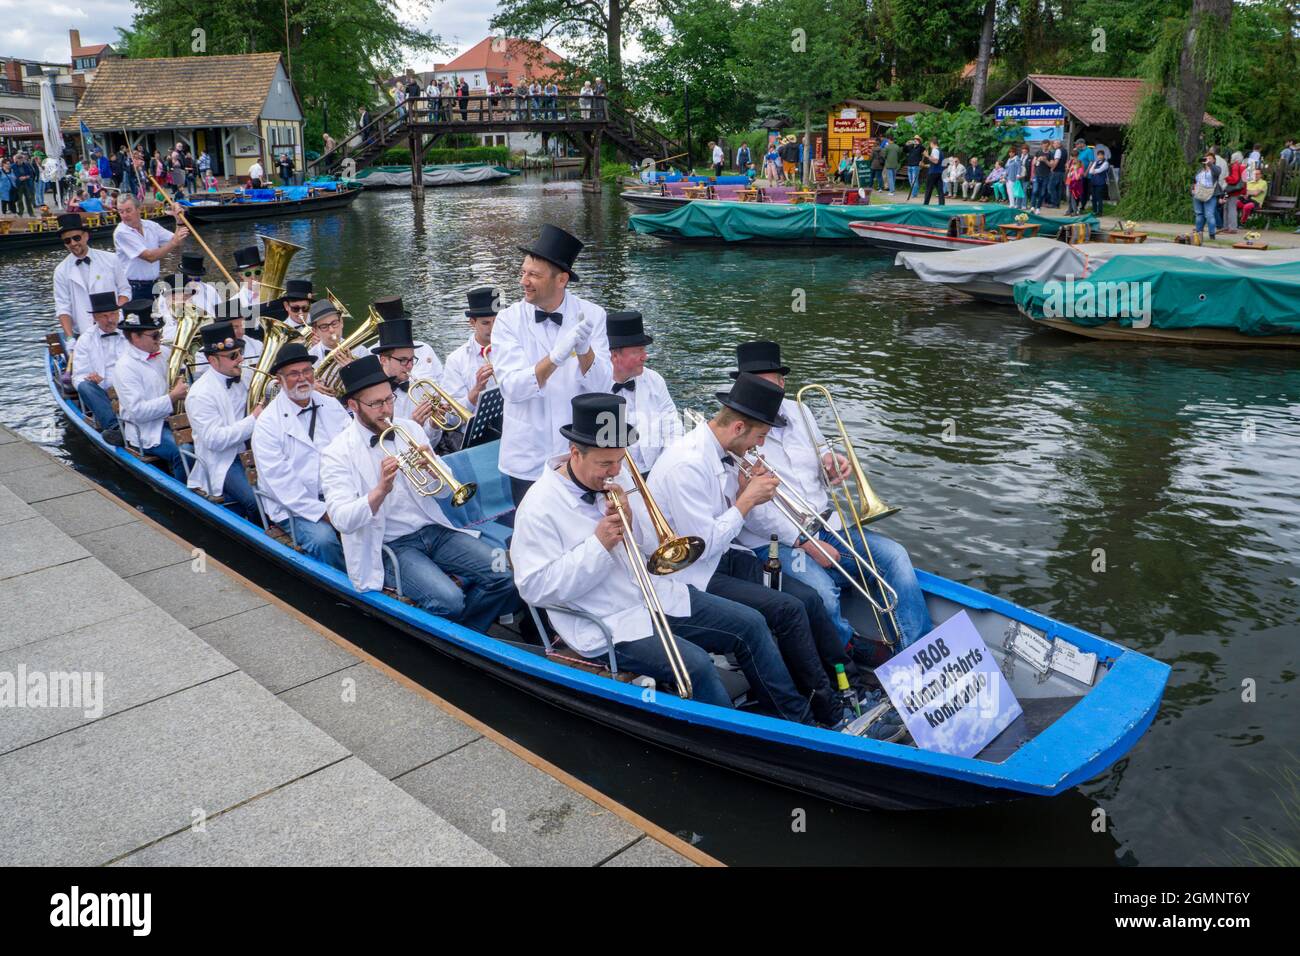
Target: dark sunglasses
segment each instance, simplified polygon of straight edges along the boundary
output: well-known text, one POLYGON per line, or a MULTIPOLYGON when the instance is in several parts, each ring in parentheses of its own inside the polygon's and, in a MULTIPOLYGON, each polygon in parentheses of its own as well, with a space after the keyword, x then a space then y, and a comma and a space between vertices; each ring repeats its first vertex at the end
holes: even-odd
POLYGON ((262 269, 258 268, 259 269, 246 270, 241 274, 245 277, 249 277, 260 276, 262 273, 262 269))
POLYGON ((77 239, 75 236, 64 236, 62 240, 63 244, 70 245, 82 240, 77 239))

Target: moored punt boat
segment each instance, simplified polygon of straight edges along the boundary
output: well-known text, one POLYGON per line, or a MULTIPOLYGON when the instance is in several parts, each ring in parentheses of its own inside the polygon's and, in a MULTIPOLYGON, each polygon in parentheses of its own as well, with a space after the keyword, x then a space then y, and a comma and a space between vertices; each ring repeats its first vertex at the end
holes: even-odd
MULTIPOLYGON (((711 183, 706 181, 678 180, 654 185, 643 185, 620 193, 620 198, 638 210, 648 213, 667 212, 692 202, 741 202, 743 190, 754 189, 750 202, 769 204, 790 204, 798 190, 792 187, 780 186, 751 187, 748 182, 732 183, 711 183), (704 186, 708 192, 704 197, 694 197, 687 194, 687 188, 704 186)), ((814 202, 824 205, 866 205, 867 199, 860 199, 857 189, 823 187, 810 191, 814 202)))
POLYGON ((1121 255, 1099 266, 1085 278, 1026 280, 1015 285, 1015 302, 1021 313, 1037 324, 1091 338, 1119 341, 1206 346, 1300 348, 1300 261, 1244 268, 1205 261, 1160 255, 1132 256, 1121 255))
MULTIPOLYGON (((6 231, 0 226, 0 253, 46 247, 55 248, 62 248, 62 241, 56 225, 51 226, 37 219, 24 218, 2 220, 11 224, 6 231), (30 223, 42 223, 41 229, 33 229, 30 223)), ((111 221, 102 221, 97 225, 88 226, 92 243, 98 240, 110 240, 119 220, 115 219, 111 221)), ((174 228, 174 218, 168 214, 149 216, 155 221, 169 229, 174 228)))
POLYGON ((950 230, 883 222, 868 222, 856 221, 849 224, 855 234, 875 248, 885 250, 919 250, 954 251, 997 244, 997 239, 952 234, 950 230))
MULTIPOLYGON (((976 805, 1029 796, 1057 795, 1100 773, 1129 751, 1154 718, 1170 668, 1137 652, 959 584, 923 572, 919 578, 936 623, 965 611, 997 658, 1003 659, 1001 636, 1010 621, 1019 621, 1099 657, 1098 677, 1088 686, 1051 671, 1043 679, 1029 666, 1004 667, 1024 712, 976 758, 961 758, 790 723, 739 709, 726 709, 679 698, 663 690, 655 694, 590 667, 573 667, 508 633, 485 635, 422 611, 384 592, 357 592, 343 573, 318 564, 131 454, 104 441, 57 384, 57 360, 45 358, 50 387, 66 416, 98 449, 149 486, 288 571, 447 654, 542 699, 658 745, 774 783, 854 806, 902 809, 976 805)), ((503 540, 498 518, 509 502, 509 487, 496 470, 495 446, 485 445, 445 458, 458 480, 477 480, 480 493, 453 520, 467 519, 492 540, 503 540)))
MULTIPOLYGON (((899 203, 868 206, 845 206, 804 203, 795 205, 708 201, 695 201, 665 213, 629 217, 629 228, 639 233, 670 241, 693 243, 731 243, 791 245, 838 245, 870 250, 876 247, 862 239, 851 226, 855 222, 882 222, 911 227, 922 227, 946 232, 954 217, 983 216, 987 227, 1014 222, 1017 211, 1001 205, 953 204, 942 207, 899 203)), ((1093 217, 1062 219, 1030 215, 1028 222, 1055 231, 1062 225, 1095 224, 1093 217)))
MULTIPOLYGON (((427 165, 423 167, 423 182, 426 187, 434 187, 495 182, 521 174, 521 170, 488 163, 464 163, 456 164, 427 165)), ((395 166, 373 166, 359 171, 353 182, 366 189, 411 187, 411 166, 395 166)))
POLYGON ((983 300, 1006 305, 1015 305, 1014 285, 1022 281, 1066 281, 1068 276, 1083 278, 1103 264, 1117 257, 1163 256, 1203 262, 1241 269, 1300 262, 1300 249, 1257 250, 1188 245, 1156 241, 1135 245, 1092 242, 1069 245, 1044 238, 1028 238, 1015 243, 980 249, 970 248, 943 255, 922 251, 903 251, 896 256, 895 264, 911 269, 923 282, 940 284, 983 300))
POLYGON ((235 195, 216 200, 201 199, 191 200, 182 203, 187 218, 194 223, 209 223, 251 219, 265 219, 306 214, 348 206, 361 194, 362 190, 356 187, 340 187, 335 188, 293 187, 274 190, 276 198, 260 200, 241 195, 235 195))

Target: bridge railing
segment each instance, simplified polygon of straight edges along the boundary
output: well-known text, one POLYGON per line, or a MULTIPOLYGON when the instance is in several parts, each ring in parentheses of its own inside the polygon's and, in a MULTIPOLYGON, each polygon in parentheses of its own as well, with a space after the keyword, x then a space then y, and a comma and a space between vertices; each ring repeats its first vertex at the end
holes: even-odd
POLYGON ((561 127, 575 123, 606 122, 607 102, 604 96, 560 95, 531 94, 516 91, 508 94, 475 93, 465 97, 424 96, 406 101, 398 108, 405 111, 409 121, 419 125, 457 124, 461 123, 485 126, 500 123, 554 124, 561 127))

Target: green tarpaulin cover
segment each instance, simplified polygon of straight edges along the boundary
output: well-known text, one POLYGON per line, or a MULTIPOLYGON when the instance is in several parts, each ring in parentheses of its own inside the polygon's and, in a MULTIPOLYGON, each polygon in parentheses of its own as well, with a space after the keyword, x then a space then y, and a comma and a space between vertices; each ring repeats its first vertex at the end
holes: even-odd
MULTIPOLYGON (((629 218, 629 227, 639 233, 657 236, 729 241, 764 240, 856 239, 848 224, 854 221, 875 221, 946 229, 952 215, 984 213, 989 228, 1014 221, 1018 211, 1002 204, 948 204, 944 206, 900 203, 863 206, 800 205, 693 201, 666 213, 635 215, 629 218)), ((1096 223, 1095 217, 1055 218, 1030 214, 1028 221, 1054 233, 1057 226, 1077 222, 1096 223)))
POLYGON ((1021 281, 1014 286, 1015 301, 1028 317, 1066 319, 1079 325, 1094 326, 1113 321, 1127 328, 1137 322, 1141 328, 1149 317, 1151 327, 1169 329, 1204 327, 1233 329, 1245 335, 1300 334, 1300 262, 1241 269, 1200 261, 1153 255, 1128 257, 1120 255, 1096 269, 1088 278, 1069 281, 1021 281))

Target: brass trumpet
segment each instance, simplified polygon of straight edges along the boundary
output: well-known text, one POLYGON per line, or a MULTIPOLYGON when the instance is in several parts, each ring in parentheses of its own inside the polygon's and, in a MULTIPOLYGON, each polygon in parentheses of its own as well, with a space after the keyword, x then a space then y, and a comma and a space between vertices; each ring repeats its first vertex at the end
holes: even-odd
POLYGON ((423 378, 410 380, 408 394, 415 403, 431 402, 434 409, 429 419, 435 427, 445 431, 454 431, 472 419, 472 413, 457 401, 452 395, 431 379, 423 378), (449 411, 444 413, 441 408, 445 408, 449 411))
POLYGON ((452 505, 461 507, 477 493, 476 483, 459 483, 446 465, 436 457, 428 446, 414 440, 404 428, 392 421, 386 419, 386 426, 379 438, 379 446, 384 449, 385 457, 397 459, 399 469, 416 493, 422 496, 436 496, 446 488, 450 489, 452 505), (391 452, 385 447, 385 443, 392 436, 396 450, 391 452))

